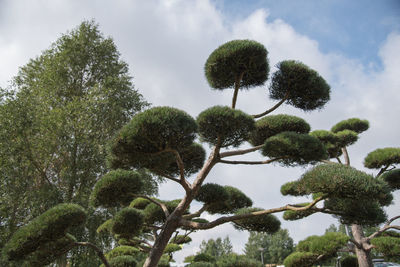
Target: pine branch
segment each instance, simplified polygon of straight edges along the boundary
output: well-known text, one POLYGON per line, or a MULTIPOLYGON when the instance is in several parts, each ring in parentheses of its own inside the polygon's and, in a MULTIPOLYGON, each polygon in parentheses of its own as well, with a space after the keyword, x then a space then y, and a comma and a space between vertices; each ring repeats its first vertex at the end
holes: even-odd
POLYGON ((220 160, 217 162, 228 164, 240 164, 251 165, 255 165, 270 164, 271 163, 279 160, 283 158, 281 157, 279 158, 278 158, 262 161, 236 161, 220 160))
POLYGON ((243 155, 252 152, 256 151, 262 148, 265 145, 260 145, 247 149, 233 151, 229 151, 225 152, 219 154, 219 158, 230 157, 230 156, 243 155))
POLYGON ((103 263, 106 267, 110 267, 110 266, 104 254, 101 249, 92 243, 88 242, 75 242, 74 245, 79 246, 86 246, 91 248, 95 250, 97 254, 100 258, 103 263))
POLYGON ((237 220, 245 219, 257 216, 275 213, 284 211, 288 210, 299 211, 304 211, 310 209, 316 205, 320 201, 324 199, 324 197, 319 197, 312 202, 308 205, 303 207, 296 207, 291 205, 287 205, 277 208, 270 209, 243 214, 238 215, 226 216, 221 217, 211 222, 205 223, 201 223, 190 221, 183 219, 180 220, 180 225, 186 227, 196 230, 200 230, 209 229, 219 225, 237 220))

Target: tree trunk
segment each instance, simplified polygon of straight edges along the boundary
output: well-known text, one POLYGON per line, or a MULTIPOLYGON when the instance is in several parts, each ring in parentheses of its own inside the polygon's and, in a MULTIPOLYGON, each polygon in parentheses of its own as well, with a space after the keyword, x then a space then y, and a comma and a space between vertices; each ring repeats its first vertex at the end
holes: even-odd
POLYGON ((144 267, 155 267, 157 266, 160 259, 163 254, 164 250, 168 243, 172 235, 176 230, 178 226, 179 221, 176 216, 169 216, 169 217, 164 225, 164 226, 157 238, 143 266, 144 267))
POLYGON ((359 267, 373 267, 372 258, 371 260, 370 250, 366 248, 369 246, 369 242, 366 239, 364 235, 362 226, 354 224, 351 227, 354 239, 360 246, 355 245, 355 249, 358 261, 359 267))

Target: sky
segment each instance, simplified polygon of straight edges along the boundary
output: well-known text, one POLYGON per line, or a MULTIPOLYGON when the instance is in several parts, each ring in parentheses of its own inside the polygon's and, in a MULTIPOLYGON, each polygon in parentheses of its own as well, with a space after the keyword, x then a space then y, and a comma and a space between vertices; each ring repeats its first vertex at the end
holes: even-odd
MULTIPOLYGON (((365 156, 376 148, 399 147, 400 77, 400 0, 310 0, 306 1, 288 0, 277 1, 269 0, 146 0, 95 0, 0 0, 0 87, 6 87, 19 68, 38 55, 63 34, 74 28, 84 20, 95 20, 105 36, 111 36, 121 54, 121 58, 128 63, 135 86, 144 97, 155 106, 171 106, 184 110, 194 117, 207 108, 216 105, 230 105, 233 90, 215 91, 210 88, 204 77, 204 64, 209 54, 220 45, 234 39, 251 39, 261 43, 267 48, 272 73, 279 61, 290 59, 299 60, 319 72, 331 86, 331 100, 323 110, 305 113, 287 105, 282 106, 274 114, 284 113, 304 117, 313 129, 328 129, 341 120, 354 117, 370 120, 370 129, 361 136, 359 142, 349 148, 352 165, 371 174, 377 173, 373 170, 365 170, 362 163, 365 156)), ((280 196, 279 189, 282 184, 299 178, 307 168, 285 168, 278 165, 246 166, 218 166, 210 174, 206 181, 238 187, 249 196, 257 207, 272 208, 305 200, 297 198, 280 196)), ((229 235, 236 252, 242 253, 249 233, 236 231, 229 224, 205 231, 192 234, 193 242, 176 255, 176 260, 180 261, 186 256, 197 252, 200 241, 229 235)), ((314 215, 301 221, 291 222, 282 221, 282 227, 288 229, 291 236, 296 242, 312 234, 322 235, 331 223, 337 224, 337 220, 327 215, 314 215)), ((275 104, 268 96, 268 81, 266 85, 240 92, 236 107, 251 114, 260 113, 275 104)), ((164 183, 160 189, 160 198, 169 199, 179 198, 183 191, 172 183, 164 183)), ((396 193, 393 205, 386 210, 392 217, 400 211, 400 194, 396 193)), ((245 158, 250 160, 260 158, 258 152, 245 158)), ((194 202, 193 209, 199 206, 194 202)))

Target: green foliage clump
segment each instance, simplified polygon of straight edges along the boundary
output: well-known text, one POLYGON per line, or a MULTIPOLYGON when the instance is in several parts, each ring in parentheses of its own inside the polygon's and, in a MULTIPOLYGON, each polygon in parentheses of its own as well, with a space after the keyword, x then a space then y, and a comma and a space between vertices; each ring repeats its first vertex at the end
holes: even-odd
POLYGON ((215 257, 212 256, 208 254, 204 253, 198 253, 200 254, 196 254, 193 259, 193 262, 214 262, 216 261, 215 257))
POLYGON ((356 256, 352 256, 350 255, 348 256, 347 256, 343 258, 342 258, 340 262, 342 267, 359 267, 358 262, 358 260, 356 256))
POLYGON ((95 185, 95 186, 90 197, 91 204, 96 207, 101 206, 107 207, 124 206, 128 205, 132 200, 134 198, 133 194, 140 193, 143 185, 142 181, 141 176, 138 172, 134 171, 118 169, 119 170, 113 170, 104 175, 95 185))
POLYGON ((228 198, 224 199, 226 200, 213 202, 208 204, 206 210, 211 214, 221 213, 222 214, 234 213, 237 210, 243 208, 252 206, 252 200, 246 196, 243 192, 236 188, 229 186, 225 186, 222 188, 224 188, 228 196, 228 198))
POLYGON ((309 252, 295 252, 286 257, 283 263, 285 267, 309 267, 313 265, 313 264, 316 260, 318 256, 319 255, 309 252))
POLYGON ((139 197, 137 198, 135 198, 129 205, 130 208, 135 208, 141 210, 145 209, 146 206, 151 203, 151 201, 147 199, 139 197))
POLYGON ((136 267, 137 265, 137 263, 134 257, 127 255, 121 255, 123 256, 118 256, 111 259, 109 262, 110 267, 136 267))
POLYGON ((107 253, 106 253, 105 257, 109 260, 116 257, 121 256, 127 255, 128 256, 133 256, 133 257, 139 253, 140 253, 140 250, 134 247, 130 246, 119 246, 117 247, 116 247, 107 253))
MULTIPOLYGON (((315 213, 316 211, 311 208, 307 210, 301 211, 288 210, 283 213, 283 219, 288 220, 296 220, 304 218, 309 216, 315 213)), ((303 206, 303 207, 308 205, 311 203, 301 203, 296 205, 297 206, 303 206)))
POLYGON ((164 250, 164 254, 167 254, 175 252, 181 250, 182 248, 181 246, 175 243, 171 243, 167 244, 167 245, 164 250))
POLYGON ((287 166, 298 165, 303 165, 317 162, 322 159, 326 159, 328 157, 326 149, 323 145, 318 139, 307 134, 300 134, 293 132, 282 132, 267 139, 262 149, 262 154, 271 158, 279 158, 279 162, 287 166))
POLYGON ((284 262, 284 265, 288 267, 295 267, 302 266, 307 267, 311 266, 317 262, 336 256, 338 250, 346 245, 349 239, 349 237, 344 234, 336 232, 329 232, 322 236, 311 236, 299 242, 299 243, 296 247, 296 251, 287 257, 284 262))
POLYGON ((177 235, 172 238, 170 242, 172 243, 179 244, 177 245, 189 243, 193 240, 188 236, 180 235, 177 235))
POLYGON ((71 234, 67 234, 63 237, 54 241, 51 241, 39 246, 37 250, 27 256, 25 259, 26 264, 31 267, 40 267, 51 263, 55 261, 59 257, 65 253, 72 248, 76 240, 71 234))
MULTIPOLYGON (((125 167, 146 168, 156 173, 162 170, 170 170, 172 165, 176 164, 176 159, 173 152, 176 151, 182 154, 188 153, 186 165, 190 165, 190 159, 194 160, 198 166, 198 162, 204 152, 198 147, 191 147, 196 136, 198 126, 195 120, 185 112, 171 107, 154 107, 134 116, 130 122, 122 128, 109 145, 110 154, 109 159, 109 165, 113 168, 125 167)), ((176 165, 173 169, 174 174, 178 169, 176 165)))
POLYGON ((353 144, 358 140, 358 136, 356 132, 351 130, 343 130, 338 132, 337 131, 336 135, 338 139, 338 143, 337 141, 339 147, 345 147, 353 144))
POLYGON ((396 169, 383 173, 379 178, 389 184, 390 187, 393 191, 396 190, 400 189, 400 169, 396 169))
POLYGON ((351 119, 344 120, 334 125, 331 129, 332 132, 337 133, 344 130, 349 130, 359 133, 366 131, 369 127, 369 123, 367 120, 363 120, 356 118, 349 118, 351 119))
POLYGON ((359 199, 375 199, 386 205, 391 202, 391 197, 390 190, 386 183, 374 178, 370 175, 349 166, 338 164, 321 164, 303 174, 296 184, 291 184, 292 190, 297 191, 297 195, 306 195, 314 193, 323 193, 333 197, 359 199))
MULTIPOLYGON (((261 215, 233 221, 233 225, 236 229, 241 230, 264 232, 271 234, 277 232, 280 228, 281 223, 274 215, 270 214, 261 215)), ((242 208, 235 212, 236 215, 246 214, 254 212, 264 210, 259 208, 242 208)))
POLYGON ((400 148, 392 148, 388 147, 388 148, 377 149, 369 153, 364 160, 364 166, 371 169, 377 169, 395 164, 400 164, 400 148))
POLYGON ((371 199, 363 199, 366 201, 362 201, 362 199, 346 198, 338 198, 332 197, 324 201, 324 208, 331 210, 334 210, 341 213, 338 216, 342 224, 356 224, 368 226, 375 226, 380 224, 386 221, 387 217, 380 203, 371 199))
POLYGON ((262 44, 251 40, 233 40, 222 45, 212 52, 206 62, 205 67, 205 74, 209 84, 212 88, 222 90, 233 86, 243 73, 242 79, 240 82, 240 88, 247 88, 262 85, 268 79, 269 69, 269 65, 267 57, 268 52, 262 44))
POLYGON ((229 195, 226 189, 222 186, 218 184, 212 183, 206 183, 201 186, 195 198, 195 200, 202 202, 207 203, 219 202, 224 201, 229 198, 229 195))
POLYGON ((33 252, 46 243, 55 241, 65 236, 68 229, 73 226, 81 225, 86 220, 86 214, 83 208, 76 204, 67 204, 60 204, 48 210, 33 220, 28 224, 18 229, 5 246, 3 250, 8 260, 18 260, 22 259, 32 252, 33 252))
POLYGON ((198 262, 193 262, 186 266, 189 267, 215 267, 215 264, 210 262, 205 262, 202 261, 198 262))
POLYGON ((335 256, 338 250, 346 245, 349 239, 347 235, 341 233, 335 232, 329 232, 322 236, 311 236, 304 240, 299 242, 298 246, 296 248, 297 251, 308 252, 314 253, 320 255, 324 255, 325 258, 335 256))
POLYGON ((247 256, 243 255, 238 255, 234 253, 221 257, 216 263, 216 266, 219 267, 263 267, 261 263, 258 261, 253 259, 249 259, 247 256))
POLYGON ((288 195, 298 196, 303 195, 303 192, 300 192, 298 189, 298 181, 290 181, 292 182, 288 182, 282 185, 280 190, 281 194, 285 196, 288 195))
POLYGON ((132 208, 127 207, 123 209, 116 213, 116 214, 113 218, 112 228, 111 229, 113 234, 121 235, 121 237, 126 236, 128 237, 136 235, 140 233, 144 222, 144 217, 143 213, 139 210, 132 208))
POLYGON ((297 61, 287 60, 288 61, 283 61, 278 64, 278 71, 275 72, 272 77, 272 81, 269 90, 271 99, 281 100, 287 97, 287 103, 303 110, 308 111, 321 108, 330 100, 330 87, 322 77, 318 73, 307 66, 297 61))
POLYGON ((371 243, 374 245, 376 250, 381 253, 388 257, 395 256, 399 256, 400 254, 400 238, 396 237, 386 236, 382 236, 371 239, 371 243))
POLYGON ((197 118, 197 122, 199 126, 199 133, 202 141, 215 145, 220 144, 222 148, 232 146, 236 147, 248 139, 250 132, 255 129, 255 123, 253 117, 239 110, 236 110, 226 106, 214 106, 200 113, 197 118))
POLYGON ((264 117, 256 122, 256 128, 251 134, 249 142, 254 146, 257 146, 262 144, 270 137, 282 132, 288 131, 303 134, 309 133, 310 129, 310 125, 303 119, 298 117, 284 114, 280 114, 276 115, 271 115, 264 117))
POLYGON ((108 219, 97 228, 96 232, 100 234, 103 233, 111 233, 111 228, 113 223, 113 219, 108 219))

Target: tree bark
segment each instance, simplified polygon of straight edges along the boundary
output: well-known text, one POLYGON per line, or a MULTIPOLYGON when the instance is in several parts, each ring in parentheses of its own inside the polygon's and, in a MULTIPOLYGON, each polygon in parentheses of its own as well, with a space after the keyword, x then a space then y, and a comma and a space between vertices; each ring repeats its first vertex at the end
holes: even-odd
POLYGON ((368 239, 364 237, 363 229, 361 225, 359 225, 353 224, 351 227, 353 236, 355 241, 358 243, 355 247, 356 255, 358 260, 359 266, 360 267, 373 267, 373 265, 370 253, 370 249, 367 248, 371 246, 370 245, 368 239))

